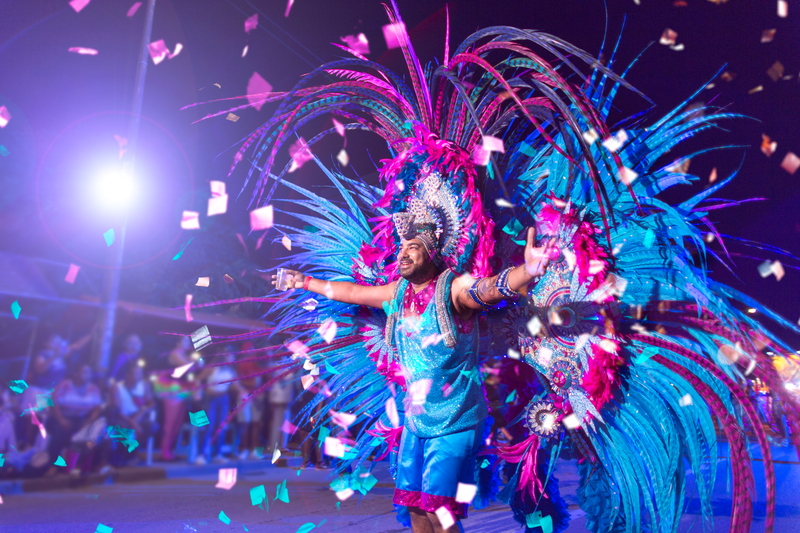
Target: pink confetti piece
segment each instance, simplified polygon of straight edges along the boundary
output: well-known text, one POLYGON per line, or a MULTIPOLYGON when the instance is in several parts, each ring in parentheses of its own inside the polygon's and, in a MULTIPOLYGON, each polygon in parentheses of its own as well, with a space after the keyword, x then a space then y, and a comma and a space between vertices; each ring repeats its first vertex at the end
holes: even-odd
POLYGON ((142 2, 135 2, 129 9, 126 15, 126 16, 130 18, 134 16, 137 11, 142 4, 142 2))
POLYGON ((392 49, 400 47, 406 31, 405 26, 403 22, 398 22, 400 23, 389 24, 382 27, 384 37, 388 49, 392 49))
POLYGON ((673 45, 676 43, 676 39, 678 34, 673 30, 666 28, 662 34, 661 39, 660 37, 659 43, 663 45, 673 45))
POLYGON ((35 412, 33 407, 30 403, 29 405, 31 416, 31 420, 32 424, 37 426, 43 439, 47 439, 47 434, 46 429, 42 423, 38 419, 35 412))
POLYGON ((226 213, 228 200, 228 195, 224 194, 222 195, 213 197, 208 199, 208 203, 207 216, 213 216, 226 213))
POLYGON ((294 356, 301 357, 308 357, 308 348, 305 344, 298 340, 292 340, 286 347, 291 351, 294 356))
POLYGON ((178 55, 181 51, 183 49, 183 45, 181 43, 177 43, 174 50, 175 51, 168 54, 168 58, 171 59, 178 55))
POLYGON ((332 118, 333 124, 337 132, 340 136, 345 137, 345 130, 344 126, 340 123, 334 118, 333 120, 332 118))
POLYGON ((306 375, 301 377, 301 383, 304 390, 306 390, 313 384, 314 380, 314 376, 310 375, 306 375))
POLYGON ((249 252, 246 244, 244 240, 242 235, 239 233, 236 234, 238 240, 244 249, 246 253, 246 254, 249 258, 249 252))
POLYGON ((265 231, 257 241, 257 243, 255 249, 258 250, 261 246, 268 232, 268 231, 269 230, 265 231))
POLYGON ((482 146, 476 145, 472 153, 472 160, 476 165, 485 167, 489 164, 491 156, 491 151, 485 150, 482 146))
POLYGON ((74 264, 70 264, 67 274, 64 281, 70 284, 74 284, 77 275, 80 269, 80 266, 74 264))
POLYGON ((285 248, 290 251, 291 251, 292 247, 292 243, 290 239, 285 234, 282 238, 282 243, 285 248))
POLYGON ((288 0, 285 12, 285 18, 288 18, 289 14, 294 2, 294 0, 288 0))
POLYGON ((237 468, 229 468, 225 469, 219 469, 219 475, 218 482, 214 487, 229 490, 235 486, 237 479, 237 468))
POLYGON ((399 417, 395 400, 392 396, 386 402, 385 407, 385 411, 390 422, 395 429, 400 427, 399 417))
POLYGON ((5 106, 0 106, 0 128, 4 128, 9 122, 11 118, 11 116, 8 110, 5 106))
POLYGON ((183 211, 182 216, 181 224, 181 228, 187 230, 196 230, 200 229, 199 218, 199 213, 190 211, 183 211))
POLYGON ((788 152, 781 163, 781 167, 787 172, 793 176, 799 167, 800 169, 800 159, 797 155, 792 152, 788 152))
POLYGON ((773 41, 776 33, 776 29, 768 29, 762 31, 761 39, 761 43, 768 43, 773 41))
POLYGON ((781 18, 786 18, 788 15, 788 2, 785 0, 778 0, 777 5, 777 15, 781 18))
POLYGON ((357 35, 351 35, 340 37, 340 40, 345 43, 347 47, 356 52, 363 55, 366 55, 370 53, 368 40, 364 33, 360 33, 357 35))
POLYGON ((203 287, 209 287, 210 282, 210 278, 208 277, 199 277, 196 286, 203 287))
POLYGON ((226 195, 226 186, 225 182, 221 181, 215 181, 211 180, 210 183, 210 188, 212 197, 216 197, 226 195))
POLYGON ((504 145, 503 140, 492 136, 487 135, 482 137, 482 146, 483 150, 490 152, 496 152, 505 153, 504 145))
POLYGON ((191 294, 186 294, 185 299, 184 312, 185 310, 185 318, 186 322, 192 322, 193 318, 191 312, 191 306, 193 295, 191 294))
POLYGON ((148 50, 153 61, 156 66, 165 59, 166 59, 169 54, 169 52, 163 39, 150 43, 148 46, 148 50))
POLYGON ((90 48, 78 47, 72 47, 68 49, 68 52, 71 52, 76 53, 82 55, 97 55, 98 51, 94 49, 90 48))
POLYGON ((256 209, 250 212, 250 223, 252 231, 258 231, 271 228, 273 225, 273 207, 269 205, 264 207, 256 209))
POLYGON ((292 159, 292 163, 288 172, 291 173, 300 168, 307 162, 313 159, 313 155, 308 147, 307 143, 303 137, 301 137, 289 147, 289 153, 292 159))
POLYGON ((123 156, 127 149, 126 147, 128 143, 128 140, 124 137, 115 134, 114 137, 117 140, 120 150, 119 156, 121 160, 123 156))
POLYGON ((248 33, 253 30, 257 28, 258 24, 258 14, 256 13, 245 20, 244 27, 245 32, 248 33))
POLYGON ((74 9, 77 14, 89 4, 91 0, 70 0, 69 5, 74 9))
POLYGON ((272 87, 261 75, 256 72, 255 71, 248 81, 247 90, 247 97, 250 104, 253 107, 258 111, 264 106, 263 98, 272 91, 272 87))
POLYGON ((317 331, 326 343, 330 344, 336 336, 338 327, 336 322, 332 318, 327 318, 319 327, 317 331))
POLYGON ((348 429, 350 425, 354 423, 357 417, 356 415, 348 413, 337 412, 333 410, 330 410, 330 415, 331 413, 333 423, 340 427, 344 429, 348 429))

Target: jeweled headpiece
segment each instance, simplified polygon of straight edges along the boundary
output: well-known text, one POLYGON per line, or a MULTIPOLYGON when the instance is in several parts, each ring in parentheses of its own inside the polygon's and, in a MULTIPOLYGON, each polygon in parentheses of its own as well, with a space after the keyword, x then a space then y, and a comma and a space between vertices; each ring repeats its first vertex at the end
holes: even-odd
POLYGON ((441 228, 437 225, 436 220, 426 205, 419 198, 412 198, 409 203, 409 211, 405 212, 395 213, 392 218, 396 230, 401 239, 406 240, 417 239, 421 241, 431 257, 440 249, 440 242, 441 228))

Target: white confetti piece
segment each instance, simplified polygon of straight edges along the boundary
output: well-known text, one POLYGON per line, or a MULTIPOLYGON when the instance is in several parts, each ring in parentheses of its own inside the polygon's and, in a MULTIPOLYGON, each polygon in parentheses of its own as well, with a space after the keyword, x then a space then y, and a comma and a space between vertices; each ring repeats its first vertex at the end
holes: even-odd
POLYGON ((604 140, 602 144, 606 149, 612 152, 617 152, 624 144, 628 139, 627 133, 623 130, 619 130, 616 135, 610 137, 604 140))
POLYGON ((594 144, 599 138, 597 132, 592 128, 587 131, 582 133, 582 136, 586 143, 590 145, 594 144))
POLYGON ((318 305, 318 301, 312 298, 303 301, 300 305, 304 310, 309 311, 313 311, 316 307, 318 305))
POLYGON ((303 387, 304 390, 307 390, 311 385, 314 381, 314 377, 310 375, 306 375, 301 377, 301 383, 303 387))
POLYGON ((175 368, 172 373, 171 376, 176 379, 180 379, 194 364, 195 362, 193 361, 189 363, 175 368))
POLYGON ((461 483, 459 482, 457 486, 456 502, 462 503, 471 504, 475 497, 477 492, 477 485, 461 483))
POLYGON ((325 438, 324 443, 324 454, 332 457, 343 458, 345 453, 345 446, 340 439, 330 436, 325 438))
POLYGON ((344 167, 348 166, 349 162, 349 157, 345 149, 343 149, 337 154, 336 158, 343 167, 344 167))
POLYGON ((542 324, 538 317, 539 316, 535 316, 527 322, 526 326, 529 332, 533 336, 537 336, 541 330, 542 324))
POLYGON ((686 407, 694 404, 691 395, 687 394, 682 397, 681 397, 679 401, 679 405, 682 407, 686 407))
POLYGON ((503 198, 496 198, 495 201, 496 206, 503 208, 513 208, 514 204, 510 203, 510 202, 503 198))
POLYGON ((181 224, 181 228, 187 230, 196 230, 200 229, 199 218, 199 213, 190 211, 183 211, 182 216, 181 224))
POLYGON ((351 497, 354 493, 353 489, 349 488, 339 491, 335 492, 336 497, 341 501, 344 501, 351 497))
POLYGON ((319 327, 317 331, 328 344, 336 337, 337 331, 337 324, 332 318, 327 318, 319 327))
POLYGON ((399 416, 397 410, 395 399, 391 396, 386 402, 385 406, 385 410, 390 422, 394 428, 400 428, 399 416))
POLYGON ((507 352, 508 357, 512 359, 519 360, 520 360, 521 356, 520 352, 511 348, 509 348, 507 352))
POLYGON ((570 414, 562 419, 562 422, 566 428, 570 430, 580 428, 581 424, 579 420, 575 414, 570 414))
POLYGON ((277 445, 273 452, 273 455, 271 460, 271 464, 275 464, 281 456, 281 452, 277 445))
POLYGON ((482 148, 489 152, 496 152, 505 153, 504 144, 502 140, 498 138, 491 136, 486 135, 482 137, 482 148))
POLYGON ((788 15, 788 2, 785 0, 778 0, 777 5, 777 15, 781 18, 786 18, 788 15))
POLYGON ((274 215, 273 208, 270 204, 264 207, 256 209, 250 212, 250 223, 252 232, 270 228, 273 226, 274 215))
POLYGON ((210 278, 208 277, 199 277, 196 286, 203 287, 209 287, 210 282, 210 278))
POLYGON ((442 529, 447 530, 455 524, 455 520, 449 510, 443 506, 438 508, 435 512, 436 515, 439 520, 442 529))
POLYGON ((204 325, 200 328, 191 334, 191 339, 195 350, 198 351, 200 350, 208 344, 210 344, 212 341, 208 327, 204 325))

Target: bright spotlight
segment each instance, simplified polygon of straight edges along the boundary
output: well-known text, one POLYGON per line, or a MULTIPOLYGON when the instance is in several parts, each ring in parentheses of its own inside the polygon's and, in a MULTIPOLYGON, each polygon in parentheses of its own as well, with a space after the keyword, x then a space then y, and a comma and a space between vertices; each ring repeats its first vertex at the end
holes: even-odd
POLYGON ((135 192, 135 179, 129 168, 118 165, 105 168, 99 173, 95 182, 95 191, 97 200, 105 206, 114 207, 124 207, 130 204, 135 192))

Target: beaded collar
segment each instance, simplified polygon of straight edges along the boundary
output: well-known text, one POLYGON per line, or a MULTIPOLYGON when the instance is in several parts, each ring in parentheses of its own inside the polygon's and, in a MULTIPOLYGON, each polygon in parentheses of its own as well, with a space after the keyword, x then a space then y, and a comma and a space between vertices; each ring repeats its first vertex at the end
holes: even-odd
POLYGON ((409 283, 406 289, 403 299, 403 316, 411 316, 422 315, 426 310, 436 291, 436 285, 440 275, 437 275, 426 288, 414 294, 413 285, 409 283))

